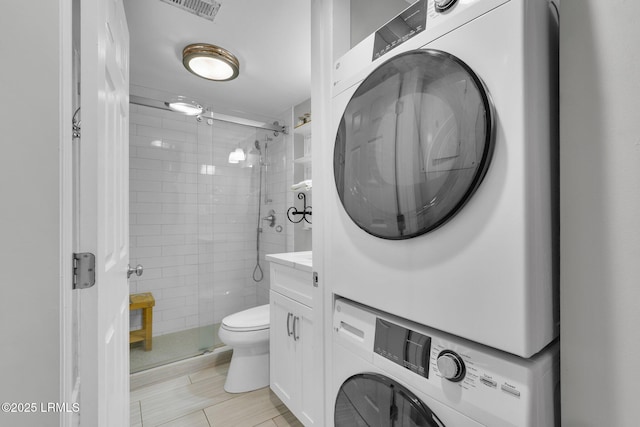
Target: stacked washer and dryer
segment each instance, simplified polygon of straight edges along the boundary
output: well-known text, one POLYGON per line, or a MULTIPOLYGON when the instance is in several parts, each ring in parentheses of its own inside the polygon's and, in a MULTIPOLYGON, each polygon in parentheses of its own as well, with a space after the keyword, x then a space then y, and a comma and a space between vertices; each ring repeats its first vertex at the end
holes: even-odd
POLYGON ((333 164, 333 174, 326 176, 327 195, 324 280, 334 297, 328 419, 338 426, 553 426, 559 418, 558 297, 558 174, 557 9, 555 3, 545 0, 419 0, 337 60, 333 73, 332 120, 336 137, 334 150, 326 150, 325 164, 333 164))

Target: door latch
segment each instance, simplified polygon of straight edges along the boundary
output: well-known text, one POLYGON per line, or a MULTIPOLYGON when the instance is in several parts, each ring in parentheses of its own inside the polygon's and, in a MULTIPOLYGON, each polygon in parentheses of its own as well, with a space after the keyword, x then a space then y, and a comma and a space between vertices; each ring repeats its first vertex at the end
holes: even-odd
POLYGON ((139 264, 135 267, 137 268, 132 268, 129 264, 128 268, 127 273, 127 278, 128 280, 131 276, 131 275, 135 273, 138 277, 142 275, 143 273, 143 266, 139 264))

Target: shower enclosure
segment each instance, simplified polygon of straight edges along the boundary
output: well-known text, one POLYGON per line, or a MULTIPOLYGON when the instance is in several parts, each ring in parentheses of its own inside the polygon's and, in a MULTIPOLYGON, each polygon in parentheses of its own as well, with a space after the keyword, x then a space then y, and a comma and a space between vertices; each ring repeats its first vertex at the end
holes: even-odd
MULTIPOLYGON (((217 329, 222 318, 235 312, 268 302, 269 276, 264 257, 265 253, 285 252, 287 239, 285 223, 286 177, 287 152, 283 133, 203 117, 197 118, 139 104, 132 104, 130 126, 130 265, 144 265, 144 275, 130 278, 131 294, 149 292, 154 296, 152 349, 146 352, 142 343, 131 345, 131 372, 139 371, 210 351, 221 344, 217 336, 217 329)), ((141 326, 141 312, 132 311, 131 330, 141 326)))

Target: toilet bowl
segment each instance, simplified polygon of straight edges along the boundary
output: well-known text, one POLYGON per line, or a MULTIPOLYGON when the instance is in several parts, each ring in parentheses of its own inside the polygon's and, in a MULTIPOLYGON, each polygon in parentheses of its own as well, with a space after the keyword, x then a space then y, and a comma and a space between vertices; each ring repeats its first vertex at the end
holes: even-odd
POLYGON ((230 393, 237 393, 249 391, 264 387, 269 385, 269 351, 270 305, 266 304, 239 312, 228 316, 222 320, 218 335, 221 341, 232 348, 233 352, 226 381, 223 389, 230 393))

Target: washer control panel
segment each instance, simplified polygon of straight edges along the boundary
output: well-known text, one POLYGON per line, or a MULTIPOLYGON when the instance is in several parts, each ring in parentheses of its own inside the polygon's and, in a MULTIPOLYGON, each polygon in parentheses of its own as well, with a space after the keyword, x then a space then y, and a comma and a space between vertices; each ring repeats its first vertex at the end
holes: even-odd
POLYGON ((406 368, 413 372, 426 378, 429 378, 429 363, 431 347, 431 337, 425 335, 380 318, 376 318, 374 345, 374 352, 397 364, 406 368))
POLYGON ((426 26, 427 12, 427 0, 419 0, 413 4, 400 14, 380 28, 374 34, 374 42, 372 60, 379 58, 424 30, 426 26))

